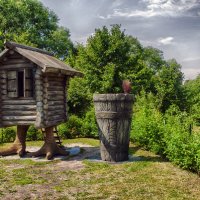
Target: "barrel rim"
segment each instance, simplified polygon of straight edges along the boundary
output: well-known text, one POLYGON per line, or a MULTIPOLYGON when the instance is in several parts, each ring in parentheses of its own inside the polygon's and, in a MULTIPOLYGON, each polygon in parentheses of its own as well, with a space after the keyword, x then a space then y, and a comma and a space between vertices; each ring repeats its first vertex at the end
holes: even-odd
POLYGON ((93 94, 93 98, 94 102, 107 101, 134 101, 135 99, 134 95, 133 94, 119 93, 110 93, 106 94, 93 94))

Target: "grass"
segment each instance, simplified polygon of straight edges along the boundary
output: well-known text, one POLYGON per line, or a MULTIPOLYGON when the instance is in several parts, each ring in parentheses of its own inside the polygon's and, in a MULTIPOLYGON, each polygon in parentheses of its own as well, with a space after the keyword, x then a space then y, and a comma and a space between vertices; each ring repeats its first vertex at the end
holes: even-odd
MULTIPOLYGON (((135 161, 114 164, 103 162, 97 162, 89 160, 82 160, 85 168, 79 169, 69 169, 67 166, 75 161, 65 161, 37 162, 30 160, 22 160, 24 159, 12 160, 0 159, 0 199, 13 199, 20 196, 21 199, 90 199, 105 199, 122 200, 135 199, 139 200, 150 199, 181 199, 199 199, 200 193, 199 189, 200 181, 199 176, 190 172, 183 170, 164 160, 151 152, 145 151, 137 146, 131 144, 130 153, 139 158, 135 161), (64 162, 64 166, 60 167, 61 162, 64 162)), ((77 143, 83 143, 98 146, 99 140, 85 139, 64 140, 64 144, 77 143)), ((36 145, 41 144, 40 142, 31 142, 27 145, 36 145)))

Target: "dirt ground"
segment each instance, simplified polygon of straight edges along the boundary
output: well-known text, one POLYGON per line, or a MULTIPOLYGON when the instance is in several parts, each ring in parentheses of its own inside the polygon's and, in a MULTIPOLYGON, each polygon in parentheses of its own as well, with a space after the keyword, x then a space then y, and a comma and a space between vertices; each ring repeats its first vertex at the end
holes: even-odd
MULTIPOLYGON (((99 147, 94 147, 90 145, 80 143, 76 143, 72 144, 68 144, 65 150, 70 152, 70 155, 65 157, 66 156, 55 156, 53 160, 56 161, 60 161, 56 163, 56 168, 59 170, 64 169, 62 170, 67 170, 67 169, 71 170, 75 170, 80 169, 84 167, 84 164, 81 162, 85 159, 89 159, 93 160, 100 161, 100 152, 99 147)), ((1 160, 23 160, 30 159, 37 162, 52 162, 47 160, 46 161, 45 157, 32 158, 28 157, 21 158, 17 155, 12 155, 10 156, 0 157, 1 160)), ((30 146, 25 149, 29 152, 33 152, 38 150, 41 147, 34 147, 30 146)), ((14 164, 13 168, 17 167, 14 164)), ((8 166, 11 168, 12 168, 12 166, 8 166)))

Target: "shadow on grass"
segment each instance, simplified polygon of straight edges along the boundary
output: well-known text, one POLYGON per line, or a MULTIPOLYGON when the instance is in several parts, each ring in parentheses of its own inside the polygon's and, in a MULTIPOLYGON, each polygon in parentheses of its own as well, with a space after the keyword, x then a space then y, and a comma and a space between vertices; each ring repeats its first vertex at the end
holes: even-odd
MULTIPOLYGON (((54 160, 70 161, 80 161, 87 160, 99 162, 107 162, 101 160, 100 152, 100 148, 98 147, 79 147, 81 149, 73 155, 72 153, 70 156, 63 156, 55 155, 53 159, 54 160)), ((132 146, 130 147, 129 148, 129 160, 124 162, 139 162, 143 161, 154 162, 168 162, 168 161, 160 156, 154 154, 144 150, 139 146, 132 146)), ((35 161, 47 161, 45 158, 45 156, 41 156, 36 158, 32 158, 28 156, 23 157, 26 159, 31 159, 35 161)), ((76 147, 72 147, 68 148, 66 146, 66 151, 70 151, 70 149, 76 148, 79 146, 77 145, 76 147)), ((17 155, 16 154, 13 158, 11 155, 10 159, 15 159, 20 157, 17 155)), ((116 162, 116 164, 119 163, 124 163, 122 162, 116 162)), ((24 158, 19 158, 21 159, 23 159, 24 158)), ((2 156, 1 160, 3 158, 2 156)))
MULTIPOLYGON (((92 161, 106 162, 108 161, 102 161, 101 159, 100 152, 100 148, 98 147, 81 147, 81 151, 78 155, 74 155, 72 156, 68 159, 66 160, 74 160, 81 161, 85 159, 92 161)), ((129 150, 129 160, 124 162, 139 162, 143 161, 154 162, 168 162, 168 161, 160 156, 156 155, 150 156, 152 155, 140 155, 136 154, 137 152, 137 151, 141 150, 145 152, 141 147, 137 146, 135 147, 130 147, 129 150)), ((147 154, 152 154, 147 151, 146 150, 147 154)), ((118 163, 122 163, 120 162, 115 162, 118 163)))
MULTIPOLYGON (((167 162, 169 161, 165 158, 159 155, 155 155, 151 156, 147 155, 137 155, 137 152, 141 150, 143 151, 145 150, 141 147, 139 146, 135 146, 133 147, 129 147, 129 153, 131 156, 130 161, 142 161, 157 162, 167 162)), ((150 151, 145 151, 148 152, 150 151)))

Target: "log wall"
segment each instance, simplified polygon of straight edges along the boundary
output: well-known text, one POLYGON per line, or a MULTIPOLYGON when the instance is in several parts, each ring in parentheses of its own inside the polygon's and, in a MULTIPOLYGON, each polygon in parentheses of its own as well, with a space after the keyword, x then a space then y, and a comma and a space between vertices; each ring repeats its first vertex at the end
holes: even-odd
POLYGON ((66 91, 66 78, 64 75, 53 73, 46 73, 43 77, 44 94, 43 98, 44 112, 44 123, 46 127, 56 125, 66 121, 66 91))
POLYGON ((7 71, 10 70, 17 70, 21 68, 32 68, 33 64, 29 61, 17 53, 16 53, 11 50, 8 55, 3 58, 0 62, 0 127, 3 127, 17 125, 27 125, 34 124, 36 119, 36 103, 35 98, 10 98, 8 97, 7 88, 8 90, 7 81, 7 71))

